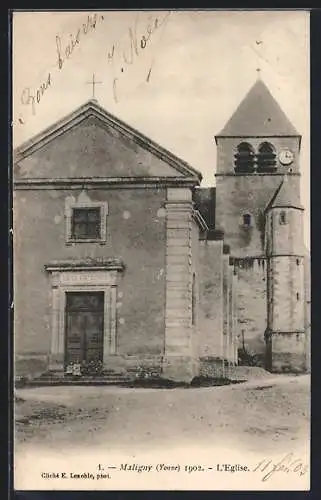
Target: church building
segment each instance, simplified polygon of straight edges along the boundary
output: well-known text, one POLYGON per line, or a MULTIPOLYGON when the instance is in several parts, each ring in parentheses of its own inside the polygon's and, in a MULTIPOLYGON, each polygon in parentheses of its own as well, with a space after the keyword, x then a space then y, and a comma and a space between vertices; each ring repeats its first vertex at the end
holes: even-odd
POLYGON ((216 136, 217 154, 216 187, 201 187, 202 174, 188 164, 106 111, 94 98, 15 150, 13 171, 14 253, 14 343, 16 376, 60 378, 103 377, 112 380, 154 376, 180 381, 189 381, 198 376, 228 376, 229 370, 238 363, 238 350, 241 338, 262 356, 266 367, 273 372, 308 370, 307 300, 306 257, 303 241, 303 209, 300 203, 300 136, 288 120, 262 81, 258 80, 222 131, 216 136))

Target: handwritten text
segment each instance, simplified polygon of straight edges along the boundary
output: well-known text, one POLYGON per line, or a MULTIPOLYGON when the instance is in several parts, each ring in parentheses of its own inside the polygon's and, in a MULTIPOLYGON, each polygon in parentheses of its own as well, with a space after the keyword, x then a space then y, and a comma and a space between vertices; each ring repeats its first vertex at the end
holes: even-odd
POLYGON ((276 463, 271 460, 266 458, 261 461, 257 464, 253 470, 253 472, 257 472, 256 471, 264 473, 262 477, 262 481, 264 482, 270 479, 274 474, 278 472, 282 472, 287 474, 292 473, 299 474, 297 475, 302 476, 307 473, 308 467, 301 458, 296 458, 295 460, 293 453, 289 453, 276 463))
MULTIPOLYGON (((61 71, 65 65, 67 60, 70 59, 75 50, 80 44, 84 36, 95 30, 99 21, 101 23, 104 19, 104 15, 97 15, 96 13, 87 15, 86 23, 85 21, 76 29, 74 33, 70 33, 68 37, 56 35, 55 41, 56 49, 56 60, 54 67, 61 71)), ((20 98, 22 105, 27 106, 31 111, 34 116, 36 113, 37 105, 39 105, 47 92, 53 86, 54 76, 54 70, 48 72, 46 77, 36 88, 26 87, 23 90, 20 98)), ((24 125, 24 120, 20 117, 19 122, 24 125)))
MULTIPOLYGON (((115 73, 113 80, 113 95, 115 102, 118 102, 118 84, 121 74, 124 74, 127 66, 132 66, 137 59, 145 50, 151 42, 152 37, 157 30, 158 32, 162 26, 164 29, 171 13, 172 12, 167 12, 161 19, 157 17, 149 20, 149 22, 139 35, 138 33, 137 24, 137 16, 133 26, 128 28, 127 38, 125 44, 117 47, 115 43, 113 44, 111 49, 107 52, 107 58, 108 62, 113 64, 114 73, 115 73), (114 67, 118 65, 118 69, 114 67)), ((152 65, 151 63, 146 79, 147 83, 151 77, 152 65)))

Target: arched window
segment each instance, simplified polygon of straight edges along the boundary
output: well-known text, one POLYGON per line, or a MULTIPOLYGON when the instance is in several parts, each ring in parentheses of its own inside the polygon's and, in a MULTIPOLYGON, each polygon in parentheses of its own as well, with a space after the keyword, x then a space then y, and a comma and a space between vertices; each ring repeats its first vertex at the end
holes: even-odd
POLYGON ((279 221, 280 225, 284 225, 287 224, 287 220, 286 213, 284 210, 280 212, 279 221))
POLYGON ((255 153, 253 147, 249 143, 243 142, 237 146, 237 151, 235 155, 235 172, 244 173, 253 173, 255 170, 255 153))
POLYGON ((264 142, 259 146, 257 158, 257 173, 268 173, 276 171, 276 154, 273 146, 269 142, 264 142))
POLYGON ((243 214, 243 226, 248 227, 250 227, 252 223, 251 215, 249 214, 243 214))

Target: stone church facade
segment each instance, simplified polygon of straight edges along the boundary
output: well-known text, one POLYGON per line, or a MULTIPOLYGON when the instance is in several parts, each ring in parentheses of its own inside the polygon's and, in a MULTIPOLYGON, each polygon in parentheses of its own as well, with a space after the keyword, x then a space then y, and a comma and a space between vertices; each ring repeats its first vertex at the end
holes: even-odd
POLYGON ((272 371, 306 371, 308 350, 305 265, 306 260, 303 244, 302 209, 299 198, 299 160, 300 138, 276 103, 263 83, 259 81, 254 86, 227 125, 217 137, 218 160, 216 188, 201 188, 201 173, 182 160, 108 113, 94 99, 18 148, 14 155, 14 342, 16 375, 66 377, 71 375, 158 376, 168 379, 190 381, 197 376, 226 376, 230 367, 237 364, 240 334, 249 339, 258 337, 263 345, 266 365, 272 371))

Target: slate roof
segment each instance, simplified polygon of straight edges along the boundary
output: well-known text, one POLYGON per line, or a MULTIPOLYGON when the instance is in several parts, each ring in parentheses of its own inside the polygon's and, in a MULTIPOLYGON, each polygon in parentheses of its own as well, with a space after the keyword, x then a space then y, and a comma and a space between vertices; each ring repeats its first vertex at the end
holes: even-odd
POLYGON ((260 137, 291 136, 300 137, 300 135, 291 123, 262 80, 258 79, 241 102, 232 116, 223 129, 216 137, 260 137))
POLYGON ((290 185, 286 175, 285 175, 279 186, 276 191, 269 203, 267 209, 275 208, 290 207, 301 209, 303 209, 303 207, 298 196, 295 191, 290 185))

